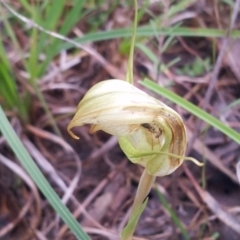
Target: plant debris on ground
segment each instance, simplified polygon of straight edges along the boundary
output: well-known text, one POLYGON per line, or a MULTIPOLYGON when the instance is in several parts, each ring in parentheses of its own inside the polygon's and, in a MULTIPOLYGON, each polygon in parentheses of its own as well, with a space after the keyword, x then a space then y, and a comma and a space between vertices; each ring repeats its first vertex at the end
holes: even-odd
MULTIPOLYGON (((89 134, 89 125, 74 129, 74 133, 81 137, 78 141, 70 137, 66 130, 79 102, 90 87, 103 80, 116 78, 124 80, 130 46, 131 29, 134 15, 133 1, 52 1, 0 0, 0 103, 18 136, 51 185, 93 240, 119 239, 119 232, 126 225, 139 180, 143 169, 127 160, 118 145, 116 138, 103 132, 89 134)), ((175 239, 232 240, 240 238, 240 189, 236 169, 240 153, 240 146, 218 130, 200 120, 190 113, 139 84, 139 80, 148 78, 170 90, 214 116, 228 126, 240 133, 240 42, 239 1, 225 0, 218 1, 192 0, 170 1, 139 1, 139 18, 134 58, 134 69, 135 85, 175 109, 182 117, 187 127, 188 139, 188 149, 186 154, 206 163, 202 169, 187 161, 175 172, 169 176, 158 178, 149 196, 149 202, 141 217, 135 235, 134 240, 170 240, 175 239)), ((26 173, 6 142, 4 137, 0 135, 0 240, 33 239, 76 239, 26 173)))

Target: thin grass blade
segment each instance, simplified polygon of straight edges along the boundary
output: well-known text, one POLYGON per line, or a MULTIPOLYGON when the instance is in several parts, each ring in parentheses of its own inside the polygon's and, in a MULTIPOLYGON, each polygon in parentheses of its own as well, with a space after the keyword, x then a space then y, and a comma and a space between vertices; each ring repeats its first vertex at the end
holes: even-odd
MULTIPOLYGON (((171 36, 194 37, 222 37, 226 36, 226 31, 220 29, 210 28, 196 28, 180 27, 176 28, 175 26, 162 29, 155 29, 150 25, 146 25, 148 26, 138 27, 136 33, 136 37, 146 37, 155 36, 157 32, 157 34, 164 36, 171 36)), ((106 31, 90 33, 86 34, 82 37, 73 39, 75 41, 82 44, 84 43, 101 41, 104 40, 108 40, 112 39, 130 37, 132 34, 132 29, 128 28, 122 29, 117 29, 106 31)), ((62 43, 58 45, 56 54, 63 50, 67 50, 73 48, 73 44, 69 43, 62 43)), ((239 29, 234 31, 231 31, 230 36, 232 38, 240 38, 240 33, 239 29)))
POLYGON ((77 221, 73 216, 65 205, 61 201, 59 197, 50 185, 37 166, 25 148, 17 135, 13 129, 0 106, 0 130, 6 139, 9 145, 12 149, 19 160, 25 169, 48 200, 51 205, 75 235, 77 239, 86 240, 90 240, 90 238, 84 231, 77 221))
POLYGON ((156 191, 159 199, 164 207, 168 212, 175 225, 179 228, 181 232, 184 237, 185 240, 190 240, 190 238, 186 229, 181 222, 181 221, 176 214, 172 208, 167 201, 167 200, 163 195, 157 188, 156 191))

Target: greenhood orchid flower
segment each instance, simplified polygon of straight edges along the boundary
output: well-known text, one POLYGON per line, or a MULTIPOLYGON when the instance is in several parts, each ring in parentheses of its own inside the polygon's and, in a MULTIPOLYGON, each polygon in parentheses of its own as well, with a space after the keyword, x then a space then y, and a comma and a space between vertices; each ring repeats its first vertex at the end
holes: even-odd
POLYGON ((130 84, 121 80, 113 79, 100 82, 92 87, 86 94, 79 104, 75 115, 69 124, 67 129, 74 138, 79 139, 71 130, 74 127, 81 126, 87 124, 91 124, 90 133, 102 130, 112 135, 117 136, 120 146, 123 151, 132 162, 145 167, 147 173, 153 176, 164 176, 170 174, 174 171, 182 164, 186 148, 186 132, 184 124, 181 117, 172 109, 160 101, 150 96, 144 92, 130 84))

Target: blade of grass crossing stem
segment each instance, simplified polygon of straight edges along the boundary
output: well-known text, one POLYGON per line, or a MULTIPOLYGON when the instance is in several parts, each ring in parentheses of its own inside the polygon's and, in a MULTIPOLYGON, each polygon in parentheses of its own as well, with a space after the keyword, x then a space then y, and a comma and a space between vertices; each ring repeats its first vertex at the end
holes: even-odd
POLYGON ((134 7, 135 11, 134 20, 133 28, 131 42, 130 53, 129 55, 128 64, 126 76, 126 81, 132 84, 134 83, 133 78, 133 63, 134 51, 135 43, 136 33, 138 18, 138 7, 137 0, 135 0, 134 3, 134 7))
MULTIPOLYGON (((159 28, 153 30, 152 25, 147 25, 142 27, 138 27, 136 33, 136 37, 146 37, 155 36, 156 33, 160 35, 167 36, 171 36, 194 37, 223 37, 226 35, 226 31, 220 29, 208 28, 197 28, 177 27, 179 28, 173 27, 168 27, 163 29, 159 28)), ((132 29, 128 28, 122 29, 117 29, 106 31, 90 33, 86 34, 83 37, 72 39, 78 43, 96 42, 98 41, 114 39, 119 38, 130 37, 132 34, 132 29)), ((72 43, 60 43, 57 48, 57 52, 54 54, 58 54, 60 51, 71 49, 75 47, 72 43)), ((240 30, 234 30, 236 31, 231 31, 230 36, 232 38, 240 38, 240 30)))
POLYGON ((76 220, 65 205, 61 201, 59 197, 50 185, 37 166, 27 151, 18 137, 7 119, 0 105, 0 130, 17 157, 25 169, 48 200, 51 205, 60 216, 67 225, 72 232, 78 239, 85 240, 90 240, 90 238, 84 231, 76 220))
POLYGON ((158 189, 156 189, 157 194, 159 199, 164 207, 168 212, 171 218, 175 225, 179 228, 181 232, 184 237, 185 240, 190 240, 190 238, 187 231, 174 211, 168 203, 166 199, 158 189))
POLYGON ((152 81, 148 79, 143 80, 145 81, 140 81, 140 84, 144 86, 158 94, 177 104, 191 113, 204 121, 217 129, 226 135, 237 143, 240 144, 240 134, 231 128, 227 126, 214 117, 188 101, 179 96, 165 88, 162 87, 152 81))

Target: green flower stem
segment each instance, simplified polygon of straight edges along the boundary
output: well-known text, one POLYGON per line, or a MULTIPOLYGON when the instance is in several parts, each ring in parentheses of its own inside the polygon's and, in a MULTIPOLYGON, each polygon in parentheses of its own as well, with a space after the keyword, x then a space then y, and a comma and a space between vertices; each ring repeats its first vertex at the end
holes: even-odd
POLYGON ((147 173, 146 168, 143 172, 142 176, 141 176, 137 191, 132 208, 131 214, 129 220, 129 221, 131 220, 131 216, 137 211, 144 201, 148 195, 151 189, 156 178, 156 177, 151 175, 147 173))
POLYGON ((141 177, 138 187, 137 191, 132 208, 128 223, 126 227, 127 229, 127 226, 134 222, 129 230, 126 235, 122 235, 121 238, 121 240, 131 240, 136 227, 138 221, 137 216, 140 217, 139 211, 140 213, 144 202, 148 195, 155 181, 156 177, 151 175, 147 173, 146 169, 145 169, 141 177))
POLYGON ((134 85, 133 74, 133 63, 134 51, 135 43, 136 33, 138 18, 138 5, 137 0, 134 0, 134 7, 135 11, 133 27, 131 42, 129 57, 128 62, 127 72, 126 77, 126 81, 134 85))

